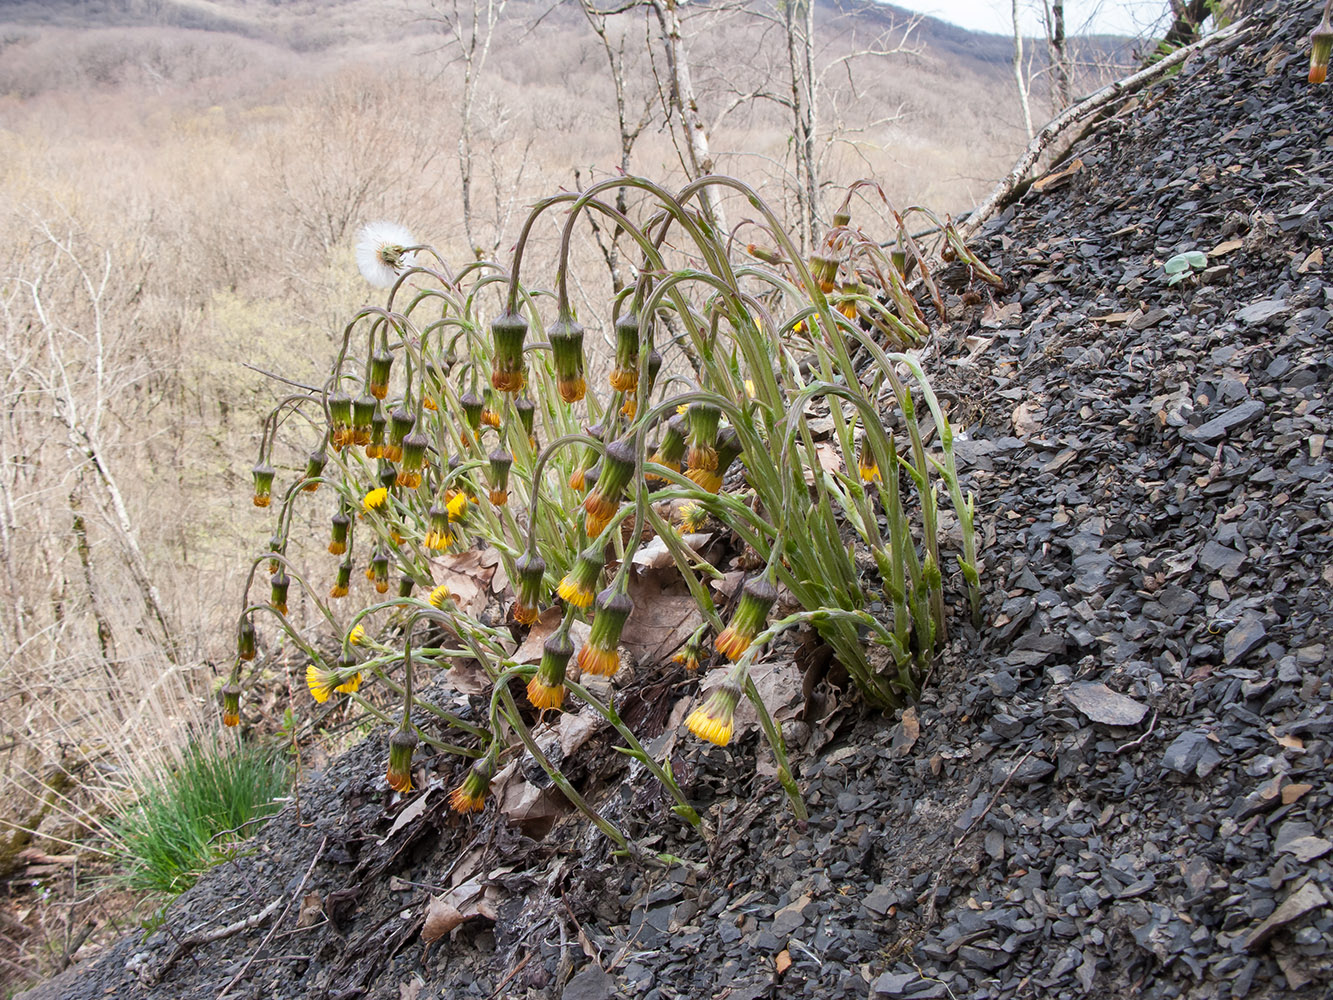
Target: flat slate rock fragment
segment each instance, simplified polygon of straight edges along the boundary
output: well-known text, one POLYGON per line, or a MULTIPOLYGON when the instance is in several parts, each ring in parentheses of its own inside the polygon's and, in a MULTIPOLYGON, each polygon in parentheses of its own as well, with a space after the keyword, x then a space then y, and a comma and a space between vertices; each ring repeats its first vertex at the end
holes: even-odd
POLYGON ((1127 696, 1117 693, 1103 683, 1077 682, 1069 686, 1065 692, 1066 699, 1076 708, 1094 722, 1118 726, 1134 726, 1141 722, 1148 710, 1147 706, 1127 696))

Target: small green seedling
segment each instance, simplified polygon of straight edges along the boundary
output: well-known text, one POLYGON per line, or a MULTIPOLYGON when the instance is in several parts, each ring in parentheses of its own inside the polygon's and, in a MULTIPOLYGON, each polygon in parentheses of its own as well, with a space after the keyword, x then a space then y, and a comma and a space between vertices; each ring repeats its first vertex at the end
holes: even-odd
POLYGON ((1190 251, 1173 256, 1164 263, 1164 270, 1168 278, 1168 285, 1173 286, 1184 280, 1201 272, 1207 267, 1207 257, 1205 253, 1198 251, 1190 251))

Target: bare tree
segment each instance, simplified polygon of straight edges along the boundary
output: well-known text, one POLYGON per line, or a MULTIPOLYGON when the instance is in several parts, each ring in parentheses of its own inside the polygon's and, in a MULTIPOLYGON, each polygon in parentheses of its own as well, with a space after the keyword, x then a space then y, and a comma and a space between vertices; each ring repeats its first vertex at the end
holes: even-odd
POLYGON ((1030 79, 1024 71, 1023 41, 1019 15, 1019 0, 1012 0, 1011 4, 1014 47, 1012 66, 1027 135, 1030 139, 1035 136, 1029 98, 1030 79))
MULTIPOLYGON (((474 208, 475 150, 476 126, 474 115, 477 103, 479 82, 491 51, 496 31, 504 15, 509 0, 431 0, 429 12, 421 18, 436 27, 447 39, 443 48, 451 53, 450 63, 461 66, 462 82, 457 104, 460 121, 457 153, 464 231, 472 253, 480 258, 488 252, 477 235, 477 222, 474 208)), ((489 249, 493 251, 499 245, 500 235, 497 231, 489 249)))
POLYGON ((1048 0, 1043 7, 1044 20, 1053 79, 1052 87, 1055 107, 1057 113, 1072 103, 1071 75, 1064 7, 1064 0, 1048 0))

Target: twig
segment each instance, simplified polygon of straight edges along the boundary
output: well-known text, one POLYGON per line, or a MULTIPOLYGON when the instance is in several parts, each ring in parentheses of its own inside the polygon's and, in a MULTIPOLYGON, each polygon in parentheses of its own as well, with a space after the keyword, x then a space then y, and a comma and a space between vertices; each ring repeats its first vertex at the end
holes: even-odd
POLYGON ((1121 80, 1109 84, 1081 102, 1070 107, 1050 121, 1031 141, 1013 167, 985 199, 957 229, 964 240, 970 239, 999 210, 1009 202, 1044 150, 1066 129, 1104 107, 1140 89, 1194 54, 1232 38, 1249 29, 1248 18, 1242 19, 1192 44, 1179 49, 1150 66, 1121 80))
POLYGON ((1118 755, 1126 750, 1140 746, 1152 734, 1158 717, 1158 713, 1155 709, 1148 729, 1141 735, 1135 739, 1122 745, 1115 750, 1114 754, 1118 755))
POLYGON ((257 913, 215 930, 189 936, 179 940, 176 948, 153 977, 155 981, 160 981, 180 957, 197 946, 221 940, 257 926, 267 920, 284 901, 280 896, 257 913))
POLYGON ((282 915, 275 922, 257 948, 252 952, 250 957, 244 965, 233 978, 218 994, 218 1000, 222 1000, 231 990, 246 974, 258 955, 267 945, 294 902, 300 899, 305 885, 324 851, 328 839, 327 834, 322 840, 319 848, 315 853, 310 864, 296 889, 288 901, 282 915))
POLYGON ((242 362, 243 366, 264 376, 309 392, 315 395, 323 394, 319 387, 309 385, 261 368, 247 362, 242 362))
POLYGON ((487 1000, 495 1000, 500 996, 505 987, 519 972, 523 970, 530 961, 535 952, 529 951, 527 955, 505 975, 487 1000))
POLYGON ((937 888, 955 854, 962 844, 988 814, 1025 762, 1035 751, 1035 746, 1028 750, 1011 770, 982 811, 957 838, 947 854, 940 863, 927 891, 929 899, 926 914, 923 920, 923 929, 933 925, 936 910, 935 901, 937 888))

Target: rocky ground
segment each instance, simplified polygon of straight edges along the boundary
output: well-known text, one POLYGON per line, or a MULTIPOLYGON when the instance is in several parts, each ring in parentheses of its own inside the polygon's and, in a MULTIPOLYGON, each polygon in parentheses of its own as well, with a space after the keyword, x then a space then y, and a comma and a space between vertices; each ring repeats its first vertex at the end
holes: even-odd
POLYGON ((495 808, 465 820, 448 812, 445 792, 459 777, 442 759, 427 792, 404 801, 384 790, 384 739, 373 739, 304 783, 300 812, 289 808, 262 833, 251 852, 214 871, 169 909, 163 926, 26 995, 31 997, 520 998, 841 997, 1327 997, 1333 977, 1333 534, 1330 290, 1323 258, 1333 219, 1329 91, 1304 82, 1315 2, 1263 5, 1251 30, 1226 51, 1203 56, 1095 124, 1048 179, 986 228, 976 248, 1009 282, 1005 295, 958 296, 929 363, 953 398, 963 470, 980 497, 989 596, 984 629, 959 624, 921 703, 899 721, 867 716, 823 682, 790 728, 794 766, 811 811, 808 825, 794 822, 754 734, 722 750, 679 735, 663 708, 692 690, 675 668, 642 666, 620 702, 674 764, 706 820, 702 838, 673 818, 654 783, 631 776, 600 731, 566 759, 565 772, 648 850, 680 856, 674 868, 611 858, 607 841, 578 816, 530 807, 513 823, 495 808), (1170 287, 1162 263, 1189 249, 1207 253, 1206 269, 1170 287), (431 894, 472 917, 436 939, 431 894))

